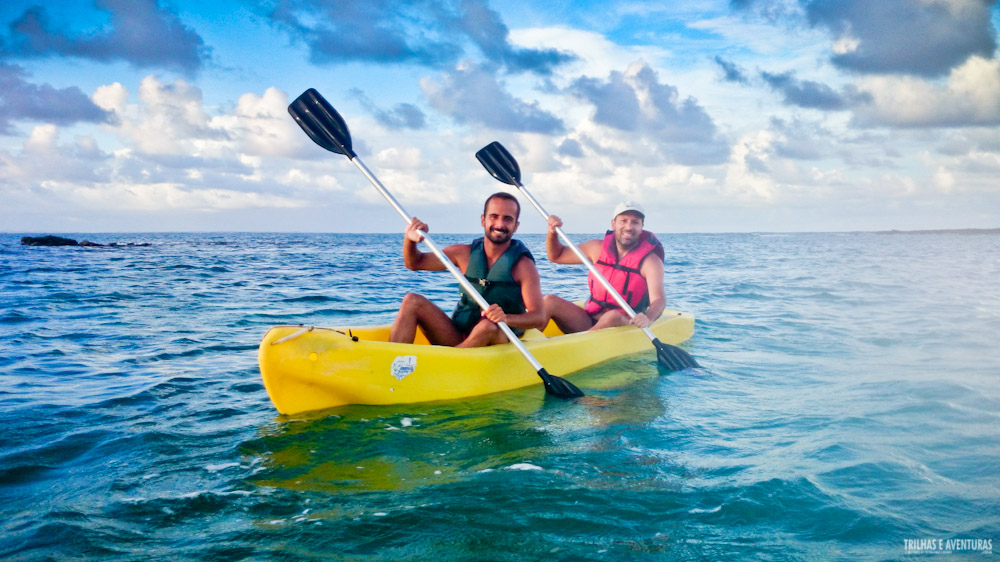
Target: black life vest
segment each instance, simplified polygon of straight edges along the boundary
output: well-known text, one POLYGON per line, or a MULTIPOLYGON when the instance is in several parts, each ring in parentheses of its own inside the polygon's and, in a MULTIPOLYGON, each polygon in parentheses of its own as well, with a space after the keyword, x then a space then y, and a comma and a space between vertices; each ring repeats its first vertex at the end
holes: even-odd
MULTIPOLYGON (((512 269, 521 257, 526 256, 534 262, 532 254, 522 242, 512 239, 509 247, 491 267, 487 268, 487 259, 483 244, 483 238, 481 237, 472 242, 465 276, 488 303, 499 305, 506 314, 520 314, 526 311, 520 284, 513 279, 512 269)), ((461 298, 451 318, 457 329, 464 334, 468 334, 481 318, 481 308, 461 289, 461 298)), ((512 328, 516 335, 520 335, 523 331, 512 328)))

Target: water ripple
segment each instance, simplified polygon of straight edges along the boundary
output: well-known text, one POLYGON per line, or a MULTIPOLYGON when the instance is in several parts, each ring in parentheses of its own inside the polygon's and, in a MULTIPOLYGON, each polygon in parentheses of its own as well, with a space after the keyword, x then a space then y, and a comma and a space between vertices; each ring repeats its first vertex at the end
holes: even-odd
MULTIPOLYGON (((187 559, 508 560, 901 559, 903 538, 1000 538, 1000 434, 1000 360, 993 341, 1000 330, 1000 236, 853 234, 748 234, 664 235, 668 304, 698 316, 694 338, 683 345, 704 367, 683 373, 659 373, 652 352, 601 365, 573 377, 589 396, 575 402, 548 401, 537 387, 462 401, 396 406, 352 406, 288 417, 275 414, 256 367, 256 345, 271 324, 349 325, 391 322, 403 293, 419 291, 450 311, 457 292, 446 274, 408 272, 399 258, 399 235, 193 234, 106 236, 147 244, 94 250, 20 247, 17 235, 0 235, 0 489, 0 559, 187 559)), ((537 257, 544 290, 578 300, 586 294, 583 270, 544 261, 544 238, 523 236, 537 257)), ((468 236, 439 235, 441 243, 467 242, 468 236)))

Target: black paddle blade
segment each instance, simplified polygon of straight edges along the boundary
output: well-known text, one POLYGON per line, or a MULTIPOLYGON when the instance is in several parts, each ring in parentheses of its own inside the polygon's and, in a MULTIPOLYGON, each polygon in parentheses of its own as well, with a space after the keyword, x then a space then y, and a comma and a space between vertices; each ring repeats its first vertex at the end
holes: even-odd
POLYGON ((562 378, 548 374, 546 370, 543 368, 538 371, 538 374, 542 379, 546 392, 553 396, 565 399, 576 398, 584 396, 584 393, 577 387, 568 381, 562 378))
POLYGON ((476 157, 489 173, 498 180, 510 185, 519 186, 521 177, 518 164, 511 154, 498 142, 494 141, 476 153, 476 157))
POLYGON ((314 89, 310 88, 289 105, 288 110, 291 115, 308 136, 317 144, 329 151, 347 156, 352 159, 356 156, 352 149, 352 143, 350 133, 344 120, 334 108, 314 89))
POLYGON ((676 346, 662 343, 659 339, 654 339, 653 342, 657 352, 657 357, 659 364, 671 371, 678 371, 690 368, 696 368, 701 367, 690 354, 676 346))

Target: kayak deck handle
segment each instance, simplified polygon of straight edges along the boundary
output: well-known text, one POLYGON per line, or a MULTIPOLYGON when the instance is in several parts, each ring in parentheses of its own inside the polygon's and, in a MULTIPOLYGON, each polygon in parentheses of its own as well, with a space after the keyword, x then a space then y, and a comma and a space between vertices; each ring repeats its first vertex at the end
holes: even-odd
POLYGON ((280 338, 276 340, 272 341, 270 345, 276 345, 290 341, 299 337, 314 330, 316 326, 308 326, 301 329, 287 336, 280 338))

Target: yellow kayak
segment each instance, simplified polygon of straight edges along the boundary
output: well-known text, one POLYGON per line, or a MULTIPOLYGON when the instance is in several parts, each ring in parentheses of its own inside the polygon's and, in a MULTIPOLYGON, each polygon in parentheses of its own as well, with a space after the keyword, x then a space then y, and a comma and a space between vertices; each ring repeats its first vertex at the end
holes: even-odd
MULTIPOLYGON (((332 328, 297 326, 275 326, 267 332, 259 346, 259 364, 265 387, 277 410, 284 415, 351 404, 373 405, 424 402, 478 396, 542 383, 538 374, 512 344, 469 349, 430 345, 419 330, 414 344, 388 343, 389 325, 368 327, 332 328)), ((544 331, 528 330, 521 341, 548 373, 561 377, 624 355, 654 351, 653 345, 643 332, 631 326, 619 327, 566 335, 551 322, 544 331)), ((694 328, 694 317, 690 314, 667 310, 650 328, 662 343, 675 345, 690 338, 694 328)))

